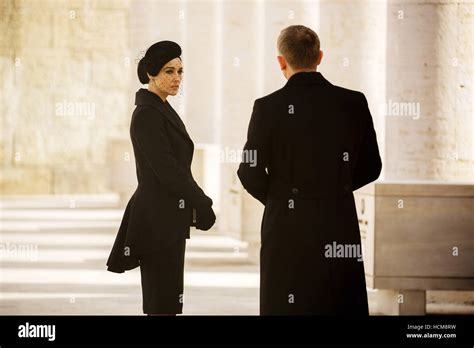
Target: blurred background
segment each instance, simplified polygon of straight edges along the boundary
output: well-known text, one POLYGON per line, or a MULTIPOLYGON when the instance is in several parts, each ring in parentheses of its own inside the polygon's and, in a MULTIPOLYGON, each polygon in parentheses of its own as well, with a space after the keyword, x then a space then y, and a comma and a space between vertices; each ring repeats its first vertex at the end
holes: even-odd
POLYGON ((295 23, 309 26, 319 34, 324 57, 318 69, 331 83, 364 92, 369 102, 383 163, 383 171, 378 181, 355 192, 363 245, 371 314, 474 314, 474 127, 473 104, 474 55, 474 5, 472 1, 436 0, 206 1, 80 0, 64 1, 0 0, 0 109, 1 127, 0 150, 0 314, 142 314, 139 268, 121 275, 107 272, 105 264, 127 202, 137 185, 135 167, 129 131, 136 90, 141 87, 136 74, 137 61, 151 44, 161 40, 176 40, 183 49, 184 80, 178 95, 168 99, 181 116, 196 146, 192 168, 195 178, 215 202, 218 224, 209 232, 192 230, 186 253, 184 314, 258 314, 260 223, 264 207, 243 190, 236 175, 254 100, 282 87, 286 82, 277 64, 276 38, 282 29, 295 23))

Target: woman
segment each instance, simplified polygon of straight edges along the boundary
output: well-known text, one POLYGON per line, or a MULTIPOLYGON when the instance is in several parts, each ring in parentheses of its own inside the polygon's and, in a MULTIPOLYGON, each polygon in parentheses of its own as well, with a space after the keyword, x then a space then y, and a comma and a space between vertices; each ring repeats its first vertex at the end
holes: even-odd
POLYGON ((161 41, 151 46, 138 64, 138 76, 141 83, 148 84, 148 89, 139 89, 136 94, 135 109, 132 116, 130 132, 135 157, 138 186, 128 203, 113 247, 107 263, 108 271, 120 273, 140 266, 144 313, 151 315, 173 315, 182 313, 185 241, 189 238, 190 225, 202 230, 207 230, 213 226, 216 218, 212 208, 213 202, 203 191, 194 180, 190 168, 193 155, 194 145, 179 116, 166 99, 169 95, 176 95, 182 79, 183 69, 181 58, 181 48, 177 43, 169 41, 161 41))

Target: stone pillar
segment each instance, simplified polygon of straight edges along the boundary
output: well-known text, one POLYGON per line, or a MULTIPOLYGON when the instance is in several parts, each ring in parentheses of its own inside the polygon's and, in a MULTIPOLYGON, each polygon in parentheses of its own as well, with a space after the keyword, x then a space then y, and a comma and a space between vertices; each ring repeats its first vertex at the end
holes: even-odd
POLYGON ((262 12, 262 4, 258 2, 219 2, 217 16, 217 38, 220 51, 218 55, 217 67, 221 69, 218 79, 219 92, 215 97, 222 102, 217 106, 220 117, 220 127, 219 141, 221 153, 221 204, 220 229, 223 233, 233 237, 246 240, 243 220, 245 219, 242 204, 242 188, 236 173, 239 164, 238 157, 238 152, 242 150, 246 139, 247 129, 254 101, 258 96, 258 84, 263 73, 260 37, 262 12))
POLYGON ((185 37, 183 49, 184 67, 183 92, 184 101, 183 116, 188 132, 195 143, 195 151, 192 169, 196 180, 207 194, 212 198, 214 203, 213 208, 217 216, 216 228, 220 223, 221 217, 219 185, 220 175, 218 159, 218 145, 221 119, 219 82, 221 77, 219 37, 219 31, 217 17, 219 10, 219 2, 211 1, 209 2, 187 2, 184 14, 185 32, 185 37))
POLYGON ((472 98, 473 94, 474 46, 473 4, 460 1, 415 1, 399 0, 389 2, 388 11, 387 61, 386 68, 387 74, 386 149, 384 161, 387 179, 405 179, 449 181, 454 180, 471 180, 474 176, 474 126, 472 98))
MULTIPOLYGON (((443 1, 390 1, 387 5, 386 33, 387 37, 385 73, 386 78, 385 99, 376 110, 379 119, 375 119, 376 129, 383 146, 383 179, 390 181, 408 180, 442 182, 467 180, 472 182, 474 157, 473 137, 474 133, 472 113, 473 53, 472 44, 473 27, 473 5, 454 1, 447 3, 443 1), (379 133, 380 118, 384 120, 383 133, 379 133)), ((425 314, 426 296, 424 290, 394 290, 376 291, 377 305, 382 312, 389 314, 425 314)), ((382 230, 376 229, 370 239, 381 240, 382 230)), ((407 231, 419 235, 421 231, 411 231, 409 227, 407 231)), ((381 267, 381 263, 371 265, 377 269, 381 267)))

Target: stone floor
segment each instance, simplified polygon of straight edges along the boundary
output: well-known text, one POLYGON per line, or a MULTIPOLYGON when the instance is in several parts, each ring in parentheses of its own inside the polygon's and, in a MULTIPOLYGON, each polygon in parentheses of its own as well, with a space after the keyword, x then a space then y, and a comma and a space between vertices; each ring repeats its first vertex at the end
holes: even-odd
MULTIPOLYGON (((2 260, 0 282, 0 314, 84 314, 131 315, 142 314, 140 276, 139 268, 120 274, 107 272, 105 265, 114 237, 112 232, 59 232, 36 233, 2 232, 2 243, 8 242, 12 245, 25 245, 31 243, 37 244, 37 255, 30 251, 28 255, 12 255, 2 260)), ((184 314, 224 315, 258 314, 258 266, 247 261, 246 246, 237 240, 215 235, 196 235, 188 242, 186 255, 185 276, 184 314)))
MULTIPOLYGON (((47 209, 40 209, 32 204, 25 206, 3 206, 0 223, 1 262, 0 273, 0 315, 142 315, 140 277, 139 268, 121 274, 108 272, 105 265, 123 210, 106 207, 89 209, 82 207, 67 208, 59 206, 47 209)), ((185 272, 184 315, 258 315, 258 286, 259 282, 258 265, 252 264, 248 259, 246 243, 210 232, 193 231, 187 246, 185 272)), ((471 292, 471 302, 465 303, 466 296, 457 298, 445 292, 437 295, 431 291, 428 295, 428 313, 453 313, 474 314, 471 292)), ((375 302, 374 291, 369 290, 369 303, 375 302)))

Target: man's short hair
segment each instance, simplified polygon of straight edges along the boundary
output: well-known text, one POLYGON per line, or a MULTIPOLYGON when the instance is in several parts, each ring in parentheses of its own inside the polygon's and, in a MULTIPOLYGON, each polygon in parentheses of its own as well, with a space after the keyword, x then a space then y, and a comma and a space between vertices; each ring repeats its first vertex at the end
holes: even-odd
POLYGON ((302 25, 292 25, 282 30, 278 38, 277 43, 278 49, 280 54, 283 55, 289 65, 294 69, 299 69, 316 68, 316 62, 319 56, 320 46, 319 36, 311 29, 302 25))

